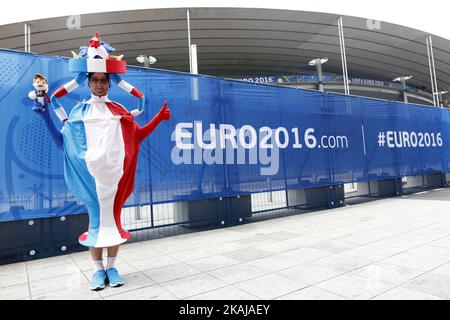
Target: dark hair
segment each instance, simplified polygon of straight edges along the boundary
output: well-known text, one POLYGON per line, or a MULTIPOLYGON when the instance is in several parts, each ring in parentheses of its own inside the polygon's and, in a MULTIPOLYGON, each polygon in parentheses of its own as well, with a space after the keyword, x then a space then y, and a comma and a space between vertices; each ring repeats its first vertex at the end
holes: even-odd
MULTIPOLYGON (((90 82, 92 75, 93 77, 94 72, 90 72, 92 73, 88 73, 88 82, 90 82)), ((107 77, 108 81, 109 82, 110 82, 110 78, 108 73, 102 73, 107 77)), ((96 71, 95 73, 97 73, 96 71)))
POLYGON ((34 80, 38 79, 42 79, 46 81, 47 82, 48 82, 47 78, 44 76, 38 73, 34 73, 34 80))

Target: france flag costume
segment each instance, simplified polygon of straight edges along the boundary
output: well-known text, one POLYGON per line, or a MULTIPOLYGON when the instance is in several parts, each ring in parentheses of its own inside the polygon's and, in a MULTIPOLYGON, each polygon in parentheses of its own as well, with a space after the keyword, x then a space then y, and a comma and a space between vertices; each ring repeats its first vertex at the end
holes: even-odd
POLYGON ((122 208, 133 189, 140 144, 161 122, 170 118, 170 111, 165 103, 155 117, 142 128, 133 119, 144 111, 144 95, 136 88, 121 78, 118 74, 126 72, 126 65, 121 56, 115 57, 108 54, 115 49, 100 41, 98 32, 95 37, 91 38, 89 48, 82 47, 84 53, 69 61, 69 70, 78 73, 77 77, 56 90, 51 98, 56 115, 64 124, 60 132, 51 119, 48 108, 36 112, 44 118, 47 127, 57 146, 64 149, 64 170, 65 180, 69 188, 87 208, 89 216, 89 226, 87 231, 79 236, 79 241, 83 246, 99 248, 115 246, 125 242, 130 237, 130 233, 122 228, 121 223, 122 208), (111 81, 117 84, 119 88, 138 98, 138 108, 129 111, 119 104, 110 100, 105 96, 100 97, 92 95, 91 99, 79 103, 73 108, 68 116, 58 99, 75 90, 86 81, 89 73, 108 73, 111 81))
POLYGON ((108 247, 123 243, 130 237, 130 233, 122 228, 120 218, 122 209, 126 200, 132 192, 135 178, 140 142, 148 136, 161 121, 170 117, 170 113, 165 104, 155 118, 142 128, 138 126, 130 112, 121 105, 111 101, 106 96, 102 97, 93 96, 88 101, 84 101, 73 108, 62 130, 64 149, 65 179, 69 188, 87 207, 89 214, 89 230, 79 237, 79 243, 89 247, 108 247))

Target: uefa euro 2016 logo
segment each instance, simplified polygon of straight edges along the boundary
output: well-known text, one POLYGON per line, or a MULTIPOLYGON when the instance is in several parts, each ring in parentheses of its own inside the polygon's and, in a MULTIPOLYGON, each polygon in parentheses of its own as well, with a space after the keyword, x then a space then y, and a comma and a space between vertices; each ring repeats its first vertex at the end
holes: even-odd
POLYGON ((260 174, 264 176, 276 175, 279 170, 280 146, 285 147, 283 142, 279 139, 280 134, 276 129, 272 129, 268 127, 263 127, 257 130, 251 126, 247 125, 237 128, 229 124, 209 124, 208 129, 204 131, 202 121, 194 121, 196 122, 178 123, 171 136, 171 140, 175 142, 175 146, 172 148, 171 155, 172 163, 176 165, 186 164, 203 165, 214 165, 219 164, 256 165, 260 165, 260 174))
POLYGON ((171 152, 172 163, 176 165, 186 164, 203 165, 228 164, 247 165, 259 165, 261 176, 275 175, 279 172, 280 162, 280 150, 286 149, 297 150, 313 150, 325 152, 330 151, 337 152, 342 151, 344 152, 350 148, 350 140, 348 136, 338 133, 330 135, 326 131, 311 127, 297 128, 299 127, 287 128, 282 126, 275 128, 264 126, 257 128, 247 124, 237 128, 231 124, 217 124, 211 123, 206 126, 200 121, 193 122, 182 122, 177 124, 171 136, 171 141, 176 142, 171 152))

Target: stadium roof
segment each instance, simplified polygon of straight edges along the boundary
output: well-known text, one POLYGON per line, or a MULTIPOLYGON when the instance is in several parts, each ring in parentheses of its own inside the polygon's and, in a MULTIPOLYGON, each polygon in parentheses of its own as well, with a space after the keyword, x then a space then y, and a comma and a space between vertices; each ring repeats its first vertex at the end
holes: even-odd
MULTIPOLYGON (((303 73, 307 70, 314 71, 308 64, 311 59, 319 57, 328 57, 329 61, 323 68, 325 72, 342 74, 337 22, 339 15, 334 14, 287 10, 239 8, 190 8, 191 40, 198 48, 198 73, 221 76, 235 76, 303 73)), ((166 9, 152 9, 86 14, 81 16, 81 29, 68 29, 68 16, 30 21, 31 29, 31 52, 43 54, 69 56, 71 50, 78 51, 78 47, 87 44, 87 40, 97 31, 101 33, 103 40, 113 45, 119 53, 124 55, 129 64, 138 64, 134 58, 141 54, 147 54, 156 57, 158 61, 154 66, 161 69, 189 71, 186 8, 170 8, 166 9)), ((349 76, 370 78, 390 81, 398 76, 413 75, 408 83, 431 91, 431 85, 426 43, 427 32, 389 23, 372 21, 362 18, 343 16, 348 72, 349 76)), ((433 35, 434 56, 439 90, 450 90, 450 40, 433 35)), ((18 50, 24 49, 23 22, 0 26, 0 47, 18 50)))

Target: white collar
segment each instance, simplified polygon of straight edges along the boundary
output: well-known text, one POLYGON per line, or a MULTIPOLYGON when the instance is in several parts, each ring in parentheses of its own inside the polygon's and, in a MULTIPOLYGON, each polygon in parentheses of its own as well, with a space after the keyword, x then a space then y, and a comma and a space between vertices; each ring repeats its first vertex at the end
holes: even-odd
POLYGON ((111 100, 109 100, 107 95, 99 97, 100 96, 96 96, 93 94, 91 94, 91 99, 90 99, 84 102, 87 104, 100 103, 111 102, 111 100))

